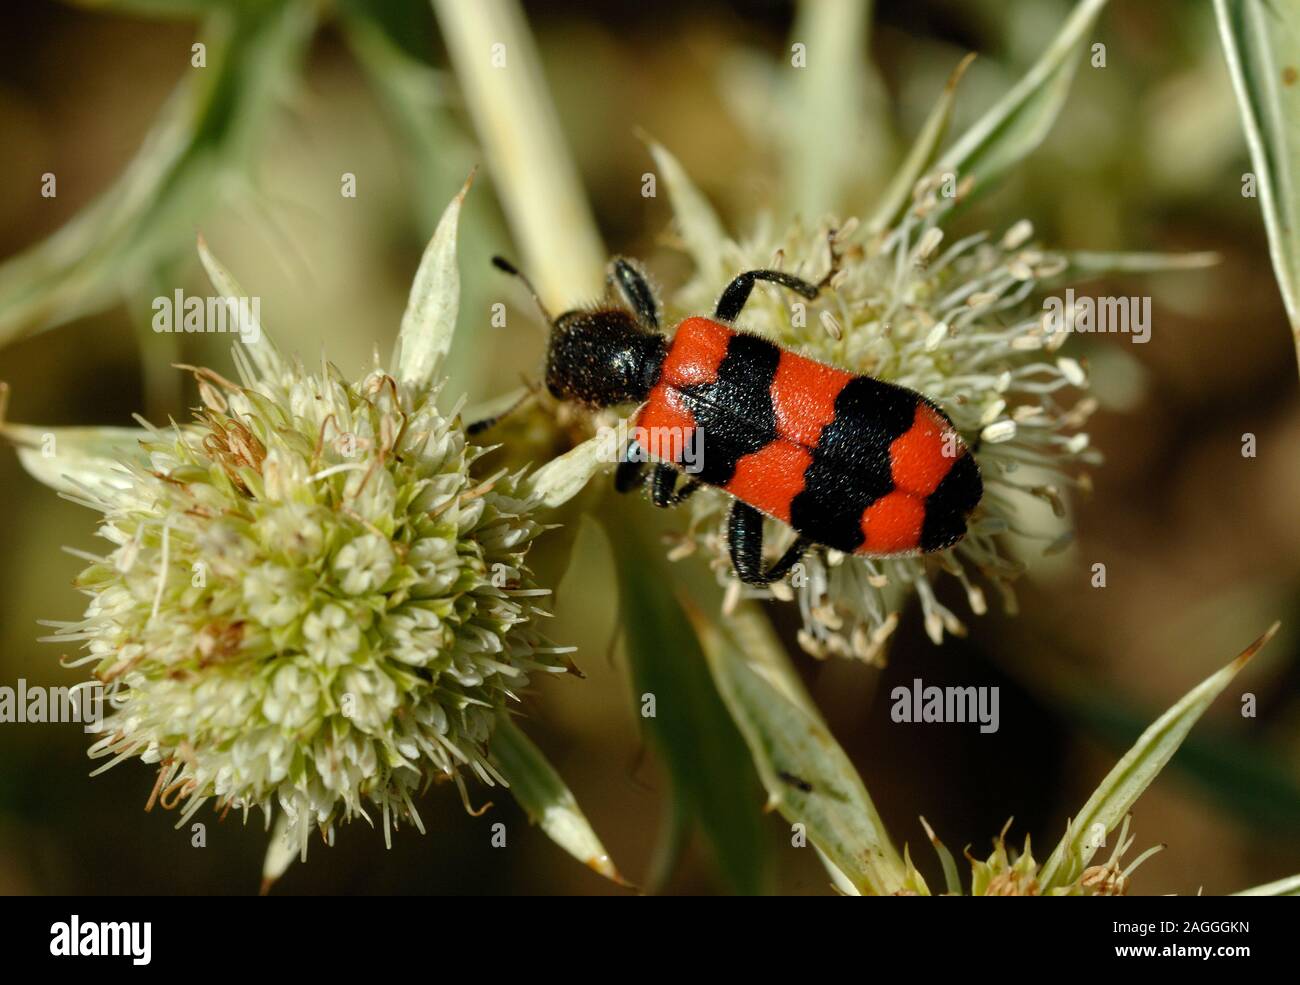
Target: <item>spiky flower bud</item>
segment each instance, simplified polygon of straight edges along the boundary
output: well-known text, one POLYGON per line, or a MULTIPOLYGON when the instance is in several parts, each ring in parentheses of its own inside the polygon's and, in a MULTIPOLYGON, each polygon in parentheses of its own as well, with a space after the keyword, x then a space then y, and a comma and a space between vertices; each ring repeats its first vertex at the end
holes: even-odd
MULTIPOLYGON (((1040 880, 1041 866, 1033 856, 1028 835, 1021 853, 1008 848, 1006 840, 1012 821, 1008 821, 997 837, 993 839, 993 853, 983 862, 966 852, 972 868, 970 894, 977 896, 1030 896, 1045 895, 1040 880)), ((1121 859, 1132 847, 1134 840, 1129 834, 1130 818, 1125 815, 1111 856, 1106 863, 1085 868, 1077 878, 1065 884, 1049 888, 1045 894, 1052 896, 1111 896, 1126 895, 1132 872, 1165 846, 1156 845, 1139 854, 1133 861, 1121 868, 1121 859)))

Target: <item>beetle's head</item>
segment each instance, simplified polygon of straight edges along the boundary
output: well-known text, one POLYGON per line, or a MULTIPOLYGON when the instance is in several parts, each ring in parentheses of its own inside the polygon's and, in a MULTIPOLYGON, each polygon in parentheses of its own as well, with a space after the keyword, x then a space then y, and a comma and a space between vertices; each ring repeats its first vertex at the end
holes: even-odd
POLYGON ((604 407, 640 401, 646 398, 658 374, 666 349, 664 336, 646 330, 629 309, 615 306, 574 309, 552 319, 529 281, 512 263, 495 255, 491 260, 497 268, 518 278, 529 290, 543 317, 551 326, 546 365, 546 385, 556 399, 577 401, 590 406, 604 407))
POLYGON ((630 311, 616 307, 575 310, 561 314, 553 323, 547 355, 546 384, 552 395, 559 399, 576 401, 592 406, 606 407, 645 400, 657 376, 667 345, 663 336, 645 330, 630 311))

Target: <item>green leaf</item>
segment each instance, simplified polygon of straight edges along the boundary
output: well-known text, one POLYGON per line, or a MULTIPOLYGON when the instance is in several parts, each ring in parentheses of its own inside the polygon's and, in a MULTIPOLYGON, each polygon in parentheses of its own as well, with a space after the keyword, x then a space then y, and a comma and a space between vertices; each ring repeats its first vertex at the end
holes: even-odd
POLYGON ((409 194, 417 204, 414 218, 423 235, 434 229, 446 205, 445 187, 470 171, 482 154, 453 116, 452 77, 427 61, 435 48, 430 42, 434 33, 433 12, 427 0, 403 0, 397 4, 388 0, 343 0, 341 25, 350 48, 411 157, 403 171, 409 182, 409 194))
POLYGON ((201 263, 219 297, 224 300, 232 318, 238 327, 240 340, 261 374, 279 380, 285 369, 283 361, 274 343, 265 333, 260 323, 252 314, 252 309, 246 304, 247 296, 226 268, 212 255, 204 239, 200 235, 197 246, 201 263))
POLYGON ((1300 5, 1282 0, 1214 0, 1222 43, 1241 111, 1243 126, 1251 156, 1273 264, 1297 347, 1300 353, 1300 125, 1300 5))
POLYGON ((759 809, 761 798, 747 749, 714 685, 694 633, 670 587, 673 581, 657 551, 647 547, 632 521, 624 519, 634 507, 644 527, 643 504, 635 503, 625 509, 611 508, 606 519, 619 573, 620 604, 636 714, 671 780, 673 798, 679 798, 682 812, 698 825, 721 875, 731 890, 752 895, 765 889, 768 866, 759 809), (654 699, 654 716, 643 716, 644 701, 654 699))
POLYGON ((538 469, 525 479, 523 487, 545 507, 554 508, 561 505, 580 493, 592 477, 612 464, 609 442, 599 435, 587 440, 538 469))
POLYGON ((1052 127, 1067 96, 1077 68, 1080 42, 1092 28, 1107 0, 1081 0, 1039 59, 1019 81, 942 155, 938 169, 974 179, 973 195, 984 189, 1038 146, 1052 127))
POLYGON ((877 233, 889 226, 909 201, 914 187, 933 160, 947 132, 959 82, 975 56, 972 52, 961 60, 950 76, 939 99, 931 110, 907 155, 895 173, 865 228, 868 233, 877 233))
POLYGON ((393 370, 404 384, 426 389, 432 386, 452 342, 459 307, 460 283, 456 244, 460 210, 474 178, 472 171, 461 189, 448 205, 423 255, 411 288, 407 307, 403 316, 393 358, 393 370))
MULTIPOLYGON (((392 46, 398 58, 432 69, 436 53, 437 30, 432 8, 428 0, 335 0, 334 6, 346 22, 345 29, 350 35, 357 24, 365 24, 365 31, 379 36, 372 39, 392 46)), ((400 61, 385 58, 388 69, 401 70, 400 61)), ((440 88, 421 85, 421 91, 426 96, 440 88)), ((382 85, 384 80, 376 79, 382 85)))
POLYGON ((725 278, 723 251, 728 238, 723 225, 706 197, 698 190, 681 164, 673 154, 645 134, 641 134, 667 187, 676 223, 687 252, 693 260, 697 276, 708 282, 721 281, 725 278))
POLYGON ((823 851, 814 844, 813 848, 817 855, 818 859, 831 877, 833 888, 840 894, 846 896, 861 896, 862 894, 858 887, 852 882, 846 874, 839 869, 823 851))
POLYGON ((1233 896, 1293 896, 1300 895, 1300 873, 1287 878, 1234 893, 1233 896))
POLYGON ((510 792, 532 820, 562 849, 604 877, 621 885, 626 885, 577 803, 576 799, 557 772, 533 742, 514 723, 507 712, 498 713, 490 744, 490 750, 496 765, 509 784, 510 792))
POLYGON ((289 822, 288 816, 281 811, 277 815, 268 843, 263 864, 260 893, 265 896, 299 856, 298 845, 288 837, 289 822))
POLYGON ((188 249, 201 218, 218 203, 218 189, 249 160, 252 145, 295 71, 314 24, 312 4, 246 4, 216 12, 206 21, 204 37, 208 47, 208 68, 195 70, 175 91, 132 163, 109 190, 50 237, 0 266, 0 343, 102 310, 148 278, 158 265, 188 249))
MULTIPOLYGON (((484 154, 462 122, 462 104, 450 71, 434 65, 436 24, 429 0, 339 0, 340 29, 402 148, 401 172, 410 205, 406 224, 423 247, 437 226, 451 194, 462 185, 466 174, 480 165, 484 154)), ((463 392, 486 392, 499 381, 500 345, 499 333, 479 331, 485 323, 474 315, 500 299, 501 282, 496 274, 487 276, 489 255, 511 252, 500 209, 488 196, 467 201, 461 216, 457 252, 461 281, 460 312, 455 340, 439 374, 459 384, 442 391, 442 398, 453 400, 463 392)))
POLYGON ((151 438, 150 431, 134 428, 90 427, 44 427, 0 422, 0 436, 14 444, 20 463, 34 478, 53 489, 80 498, 100 487, 129 488, 131 483, 123 464, 128 462, 148 468, 148 459, 139 442, 151 438))
MULTIPOLYGON (((1209 727, 1190 732, 1169 766, 1169 770, 1197 787, 1214 807, 1233 814, 1250 828, 1258 839, 1300 830, 1300 784, 1291 763, 1272 749, 1228 729, 1209 727)), ((1134 744, 1151 723, 1150 711, 1117 697, 1058 657, 1012 658, 1010 650, 1001 657, 1023 686, 1035 693, 1075 728, 1119 755, 1134 744)))
POLYGON ((690 612, 718 690, 745 738, 770 802, 791 823, 805 824, 808 838, 860 894, 890 895, 903 888, 908 874, 857 772, 810 701, 764 617, 749 603, 728 616, 725 626, 692 607, 690 612))
POLYGON ((944 876, 946 891, 949 895, 962 895, 962 890, 956 862, 951 852, 937 836, 925 818, 921 817, 920 822, 939 859, 944 876))
MULTIPOLYGON (((1218 730, 1209 729, 1191 734, 1182 745, 1170 769, 1197 786, 1214 805, 1235 816, 1262 837, 1300 830, 1300 788, 1291 762, 1269 749, 1218 730)), ((1063 698, 1070 717, 1105 743, 1122 751, 1142 733, 1148 721, 1134 709, 1115 702, 1113 696, 1088 693, 1081 687, 1076 698, 1063 698)))
POLYGON ((1271 639, 1280 625, 1276 623, 1271 628, 1226 666, 1189 692, 1151 725, 1106 777, 1069 825, 1065 835, 1041 869, 1039 879, 1043 891, 1073 883, 1085 869, 1102 840, 1096 836, 1099 831, 1110 833, 1120 824, 1138 798, 1167 764, 1206 709, 1257 651, 1271 639))

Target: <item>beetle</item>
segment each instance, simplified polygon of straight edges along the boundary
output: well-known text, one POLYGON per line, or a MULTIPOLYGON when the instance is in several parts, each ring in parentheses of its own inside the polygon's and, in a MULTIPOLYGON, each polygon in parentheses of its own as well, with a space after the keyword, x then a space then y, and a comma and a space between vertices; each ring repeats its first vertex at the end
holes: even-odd
MULTIPOLYGON (((501 256, 492 258, 495 267, 522 280, 551 327, 544 380, 553 397, 599 408, 639 403, 633 439, 623 448, 615 474, 616 489, 625 493, 648 483, 652 502, 661 508, 679 504, 704 485, 715 487, 734 497, 727 524, 729 552, 736 575, 745 583, 762 586, 783 578, 813 545, 873 557, 905 556, 944 550, 961 540, 984 489, 978 465, 950 419, 933 401, 911 389, 809 359, 735 325, 757 281, 774 283, 812 301, 829 282, 837 264, 832 233, 832 269, 816 284, 777 269, 756 269, 739 273, 722 292, 711 318, 693 315, 678 323, 671 337, 661 334, 658 302, 643 273, 628 258, 614 257, 608 268, 608 284, 621 301, 573 309, 552 319, 525 276, 501 256), (766 515, 791 526, 798 536, 771 567, 763 566, 763 522, 766 515), (687 462, 697 458, 700 470, 678 486, 687 462)), ((495 418, 471 426, 471 434, 495 422, 495 418)))

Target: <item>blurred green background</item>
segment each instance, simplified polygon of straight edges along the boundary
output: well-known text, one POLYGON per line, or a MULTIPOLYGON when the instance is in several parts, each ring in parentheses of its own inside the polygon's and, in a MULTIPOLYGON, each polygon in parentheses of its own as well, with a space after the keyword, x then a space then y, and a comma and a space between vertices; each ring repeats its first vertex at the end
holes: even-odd
MULTIPOLYGON (((1083 64, 1058 126, 1007 184, 962 220, 973 229, 1030 217, 1044 243, 1071 249, 1219 251, 1214 269, 1088 284, 1099 294, 1151 294, 1155 325, 1148 345, 1108 336, 1070 342, 1090 363, 1102 410, 1088 429, 1107 459, 1077 512, 1077 548, 1023 584, 1020 615, 970 618, 971 636, 932 647, 912 610, 894 640, 888 669, 795 656, 812 693, 859 769, 896 840, 907 840, 926 875, 935 870, 915 815, 923 814, 954 850, 969 843, 980 856, 1009 816, 1045 850, 1115 758, 1158 713, 1280 617, 1284 630, 1215 707, 1134 813, 1137 846, 1169 845, 1139 870, 1132 892, 1228 892, 1300 870, 1300 568, 1300 409, 1295 361, 1255 201, 1240 194, 1248 160, 1209 5, 1159 0, 1108 7, 1095 36, 1108 49, 1105 69, 1083 64), (918 728, 889 722, 889 690, 920 676, 933 683, 1000 684, 1002 730, 991 736, 961 725, 918 728), (1108 588, 1091 589, 1089 566, 1106 562, 1108 588), (1258 695, 1258 717, 1241 717, 1240 695, 1258 695), (1258 457, 1242 458, 1243 433, 1257 435, 1258 457)), ((417 261, 438 212, 479 156, 427 5, 342 3, 352 20, 326 9, 295 73, 259 95, 267 120, 237 133, 212 206, 167 217, 184 241, 164 285, 204 290, 189 244, 199 228, 252 295, 280 345, 312 359, 323 349, 350 375, 390 349, 417 261), (421 86, 418 101, 395 101, 375 78, 421 86), (358 198, 339 196, 341 173, 357 175, 358 198)), ((667 202, 639 194, 650 161, 636 126, 668 145, 729 220, 748 218, 771 196, 777 141, 729 95, 754 84, 761 66, 784 56, 794 14, 788 3, 525 2, 558 109, 607 246, 645 259, 661 283, 676 287, 688 268, 666 243, 667 202)), ((118 179, 189 65, 198 23, 190 17, 97 10, 40 1, 7 9, 0 56, 0 259, 16 255, 58 230, 118 179), (57 198, 39 196, 42 173, 57 174, 57 198)), ((255 890, 266 835, 203 811, 208 847, 196 850, 165 812, 142 813, 154 772, 129 762, 92 781, 78 726, 0 724, 0 890, 10 893, 243 893, 255 890)), ((663 773, 643 745, 617 629, 616 573, 604 530, 585 519, 558 595, 552 637, 576 644, 586 680, 539 681, 527 703, 527 729, 564 775, 619 866, 635 882, 655 863, 660 822, 672 810, 663 773)), ((355 823, 286 874, 279 889, 299 893, 622 893, 557 850, 500 791, 472 790, 494 810, 474 819, 449 789, 435 788, 419 804, 429 835, 403 830, 386 852, 381 835, 355 823), (509 848, 489 847, 491 821, 508 822, 509 848)), ((171 361, 232 367, 225 339, 148 333, 150 280, 123 274, 120 301, 0 350, 0 379, 11 383, 10 419, 41 424, 129 424, 132 412, 184 419, 196 396, 171 361)), ((1024 70, 1072 5, 1051 0, 882 0, 868 42, 880 85, 866 101, 880 157, 863 162, 864 185, 905 149, 947 75, 967 50, 981 53, 960 90, 956 132, 1024 70)), ((94 548, 94 515, 37 485, 7 452, 0 464, 0 683, 71 684, 36 621, 80 614, 70 581, 81 565, 58 547, 94 548)), ((501 292, 486 257, 511 248, 489 175, 483 173, 462 217, 463 311, 451 368, 455 385, 480 399, 508 391, 539 368, 545 337, 524 317, 490 328, 489 301, 501 292)), ((810 851, 790 847, 787 823, 769 814, 762 828, 774 892, 825 893, 828 879, 810 851)), ((727 891, 704 851, 687 844, 667 891, 727 891)), ((209 118, 214 146, 240 122, 209 118)), ((776 606, 775 622, 792 641, 796 618, 776 606)), ((958 586, 941 582, 941 594, 963 612, 958 586)))

